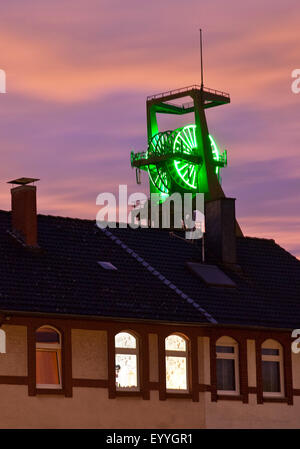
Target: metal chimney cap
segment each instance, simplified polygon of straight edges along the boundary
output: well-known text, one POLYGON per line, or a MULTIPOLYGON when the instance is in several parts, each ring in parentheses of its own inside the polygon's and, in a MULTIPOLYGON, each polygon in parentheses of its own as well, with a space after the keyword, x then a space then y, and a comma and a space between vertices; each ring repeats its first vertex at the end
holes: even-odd
POLYGON ((39 179, 35 178, 31 178, 21 177, 23 178, 19 178, 8 182, 6 182, 10 184, 25 185, 39 181, 39 179))

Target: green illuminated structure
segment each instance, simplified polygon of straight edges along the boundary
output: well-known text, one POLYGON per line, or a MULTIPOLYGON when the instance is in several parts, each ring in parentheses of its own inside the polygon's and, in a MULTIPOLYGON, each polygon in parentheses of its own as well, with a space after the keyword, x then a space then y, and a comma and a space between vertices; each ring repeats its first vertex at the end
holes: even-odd
MULTIPOLYGON (((140 170, 148 171, 150 187, 150 193, 159 193, 162 202, 169 196, 176 192, 183 193, 203 193, 206 201, 225 197, 220 181, 220 169, 227 165, 227 154, 226 150, 221 154, 215 140, 209 133, 205 113, 206 109, 229 103, 231 98, 227 93, 202 87, 204 86, 193 85, 188 87, 151 96, 147 98, 147 121, 148 147, 145 152, 137 153, 131 152, 131 165, 137 169, 137 182, 140 182, 140 170), (160 131, 158 127, 157 114, 184 115, 193 113, 194 123, 172 130, 160 131), (189 102, 184 101, 189 96, 189 102)), ((241 232, 237 224, 237 233, 241 232)))
POLYGON ((150 193, 159 193, 163 198, 175 192, 183 193, 188 192, 195 193, 199 192, 204 193, 206 199, 212 199, 216 197, 224 196, 220 183, 220 168, 226 166, 227 160, 226 151, 221 155, 214 138, 209 135, 204 110, 207 108, 229 103, 230 99, 228 94, 194 85, 189 87, 152 96, 147 98, 147 114, 148 148, 146 152, 140 153, 131 153, 131 165, 139 170, 143 169, 149 173, 150 193), (171 131, 159 131, 157 121, 157 113, 182 115, 194 112, 194 124, 190 124, 171 131), (174 100, 178 100, 189 96, 193 102, 178 104, 174 104, 174 100))

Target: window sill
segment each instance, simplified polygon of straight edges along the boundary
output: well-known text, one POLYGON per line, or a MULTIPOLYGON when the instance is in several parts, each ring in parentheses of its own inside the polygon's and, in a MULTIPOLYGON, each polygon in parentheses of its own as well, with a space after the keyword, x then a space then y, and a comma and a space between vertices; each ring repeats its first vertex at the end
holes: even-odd
POLYGON ((36 388, 36 393, 37 395, 42 394, 50 394, 57 395, 57 394, 61 395, 65 395, 65 393, 64 389, 58 388, 60 389, 48 388, 36 388))
POLYGON ((242 401, 242 395, 228 394, 218 394, 217 396, 217 400, 229 400, 238 401, 242 401))
POLYGON ((122 390, 116 390, 115 395, 118 397, 138 397, 143 395, 143 393, 142 391, 138 391, 122 390))
POLYGON ((190 393, 182 393, 170 392, 166 392, 165 398, 166 397, 168 399, 173 399, 171 398, 180 399, 192 399, 192 394, 190 393))
POLYGON ((269 396, 263 396, 263 402, 278 403, 287 403, 288 401, 289 400, 285 397, 279 397, 273 396, 275 397, 269 396))

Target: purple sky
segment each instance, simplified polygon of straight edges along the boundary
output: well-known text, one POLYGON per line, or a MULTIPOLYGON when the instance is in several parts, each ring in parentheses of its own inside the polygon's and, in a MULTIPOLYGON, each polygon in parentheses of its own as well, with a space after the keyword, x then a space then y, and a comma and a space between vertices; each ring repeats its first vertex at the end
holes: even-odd
POLYGON ((4 182, 20 176, 38 177, 38 207, 40 212, 65 216, 94 218, 97 211, 95 200, 98 193, 106 191, 116 192, 119 184, 128 184, 129 193, 139 190, 148 192, 148 183, 144 174, 142 186, 136 186, 134 172, 130 166, 130 151, 146 149, 146 130, 145 99, 147 95, 200 82, 199 69, 198 28, 202 26, 204 34, 205 86, 230 92, 232 104, 211 110, 207 114, 209 129, 222 148, 228 148, 229 167, 222 171, 223 187, 226 194, 237 198, 237 216, 246 235, 272 238, 300 258, 300 94, 296 95, 291 92, 291 71, 300 67, 300 15, 299 0, 253 0, 235 1, 166 0, 162 1, 120 0, 10 0, 1 6, 0 29, 0 68, 7 72, 7 94, 0 94, 0 209, 10 209, 9 186, 4 182))

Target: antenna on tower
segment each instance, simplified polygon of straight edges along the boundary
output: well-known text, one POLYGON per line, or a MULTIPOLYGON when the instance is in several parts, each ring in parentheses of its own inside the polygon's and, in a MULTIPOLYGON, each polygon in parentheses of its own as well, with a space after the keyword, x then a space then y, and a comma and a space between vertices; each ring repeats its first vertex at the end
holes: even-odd
POLYGON ((203 58, 202 41, 202 29, 198 30, 200 31, 200 56, 201 72, 201 89, 203 90, 204 85, 203 78, 203 58))

